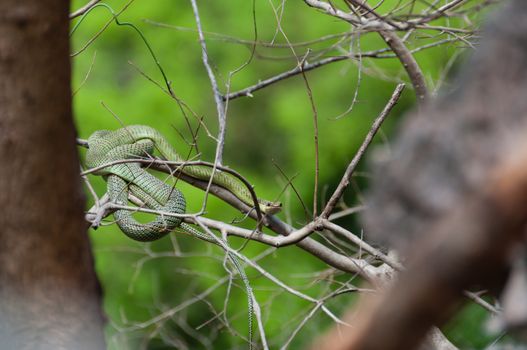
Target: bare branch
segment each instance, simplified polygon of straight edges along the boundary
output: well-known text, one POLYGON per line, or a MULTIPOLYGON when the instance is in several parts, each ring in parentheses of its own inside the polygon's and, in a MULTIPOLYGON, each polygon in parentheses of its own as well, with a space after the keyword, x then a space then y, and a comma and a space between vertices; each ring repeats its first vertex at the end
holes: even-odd
POLYGON ((417 62, 410 51, 394 31, 379 31, 379 33, 401 62, 411 81, 415 91, 418 101, 422 102, 429 96, 423 74, 417 62))
MULTIPOLYGON (((302 66, 296 65, 293 69, 276 75, 270 78, 265 79, 247 88, 221 96, 225 100, 232 100, 241 97, 253 97, 252 93, 273 84, 299 74, 303 71, 306 72, 333 63, 356 58, 380 58, 384 59, 398 57, 394 54, 385 54, 391 50, 389 48, 382 49, 371 51, 355 53, 350 53, 345 55, 329 57, 312 63, 305 61, 302 66)), ((420 51, 441 45, 458 41, 461 40, 458 38, 449 38, 415 48, 410 51, 412 54, 420 51)))
POLYGON ((399 99, 404 89, 404 84, 399 84, 394 91, 390 99, 385 107, 378 117, 375 120, 371 128, 359 149, 350 163, 347 168, 337 188, 326 205, 326 206, 320 216, 323 218, 328 218, 337 203, 343 194, 349 184, 354 171, 365 152, 370 143, 391 110, 395 105, 399 99))
POLYGON ((201 20, 199 14, 196 0, 191 0, 191 2, 198 32, 199 39, 202 51, 202 60, 207 72, 212 88, 217 110, 219 130, 218 132, 216 153, 215 158, 215 164, 222 166, 223 154, 223 150, 225 141, 226 125, 226 117, 224 101, 218 87, 215 76, 210 65, 206 44, 201 25, 201 20))
POLYGON ((394 29, 393 26, 388 24, 383 21, 366 19, 366 18, 353 14, 347 13, 338 9, 334 7, 329 3, 321 1, 315 0, 303 0, 307 5, 321 10, 326 13, 334 17, 336 17, 352 24, 358 27, 372 29, 394 29))
POLYGON ((69 18, 70 20, 80 16, 89 11, 93 6, 97 4, 100 0, 91 0, 84 6, 75 11, 69 15, 69 18))
MULTIPOLYGON (((419 102, 423 102, 428 97, 428 93, 423 74, 411 52, 393 30, 379 30, 378 33, 392 50, 400 61, 401 62, 409 77, 415 90, 416 95, 419 102)), ((376 13, 371 7, 364 2, 361 2, 357 0, 347 0, 349 2, 367 10, 365 16, 366 18, 383 20, 383 18, 376 13)), ((402 29, 401 26, 397 25, 392 22, 388 23, 398 29, 402 29)))
POLYGON ((321 220, 322 225, 327 229, 332 231, 341 235, 358 247, 368 253, 372 256, 387 264, 389 266, 397 270, 402 270, 403 266, 398 262, 391 258, 386 255, 379 250, 373 247, 352 233, 338 225, 335 224, 327 220, 321 220))
POLYGON ((418 20, 410 21, 410 23, 415 24, 421 24, 430 22, 440 17, 445 16, 446 12, 462 4, 467 2, 467 0, 454 0, 442 6, 435 11, 431 13, 427 13, 423 18, 418 20))

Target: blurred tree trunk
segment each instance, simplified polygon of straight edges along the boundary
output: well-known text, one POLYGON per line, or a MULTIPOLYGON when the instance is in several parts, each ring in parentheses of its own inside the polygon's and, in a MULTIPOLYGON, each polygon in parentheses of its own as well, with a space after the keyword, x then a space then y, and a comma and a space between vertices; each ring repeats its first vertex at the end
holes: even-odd
POLYGON ((83 219, 84 199, 79 176, 78 157, 75 147, 75 132, 72 116, 71 105, 68 21, 69 0, 2 0, 0 4, 0 205, 2 209, 0 216, 0 337, 1 349, 104 349, 100 290, 93 266, 93 261, 83 219))
POLYGON ((440 97, 422 110, 407 118, 396 141, 392 145, 390 156, 374 165, 367 211, 364 215, 366 231, 382 241, 392 243, 405 258, 405 268, 387 289, 367 300, 353 317, 353 328, 344 332, 335 327, 313 350, 382 350, 417 349, 432 325, 441 326, 454 315, 465 300, 463 291, 473 289, 499 293, 507 279, 512 260, 526 245, 527 210, 527 98, 527 2, 523 0, 505 2, 503 8, 487 23, 480 43, 472 58, 461 69, 453 91, 440 97))

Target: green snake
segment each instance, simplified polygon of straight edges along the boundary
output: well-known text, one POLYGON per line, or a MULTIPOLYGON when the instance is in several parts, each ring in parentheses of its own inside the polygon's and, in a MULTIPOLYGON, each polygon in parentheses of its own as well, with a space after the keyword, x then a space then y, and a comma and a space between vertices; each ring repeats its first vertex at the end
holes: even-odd
MULTIPOLYGON (((101 168, 93 173, 104 176, 107 182, 108 194, 111 201, 120 205, 127 205, 130 194, 141 200, 148 208, 158 211, 184 215, 186 208, 186 201, 181 191, 165 183, 148 172, 137 162, 128 162, 103 166, 119 160, 133 159, 153 155, 155 149, 164 158, 171 161, 184 162, 184 160, 158 131, 150 127, 141 125, 134 125, 121 128, 114 131, 102 130, 94 132, 88 139, 88 150, 86 154, 86 165, 90 168, 101 168)), ((114 212, 115 220, 122 231, 130 238, 140 241, 151 241, 159 239, 175 229, 179 228, 194 236, 221 246, 240 274, 248 294, 249 314, 249 344, 252 344, 252 317, 253 309, 252 290, 248 280, 235 255, 229 251, 225 241, 215 236, 211 237, 183 222, 181 217, 158 215, 151 221, 147 223, 140 223, 133 216, 131 210, 119 209, 114 212)), ((215 171, 209 167, 194 165, 183 166, 181 171, 187 175, 198 179, 208 181, 212 178, 212 182, 228 190, 245 203, 250 206, 254 205, 251 194, 244 183, 230 173, 215 171)), ((261 211, 267 214, 272 214, 280 210, 281 203, 259 200, 258 204, 261 211)))
MULTIPOLYGON (((166 160, 185 163, 185 161, 162 135, 154 128, 142 125, 133 125, 118 129, 114 131, 103 130, 94 132, 88 140, 89 149, 86 160, 88 167, 97 167, 118 159, 128 159, 149 154, 155 149, 166 160), (143 143, 131 149, 130 146, 141 142, 143 143)), ((235 176, 227 172, 223 172, 218 170, 214 171, 211 167, 199 165, 185 165, 181 170, 184 174, 200 180, 207 181, 212 178, 213 183, 226 189, 247 205, 253 207, 254 203, 250 192, 245 184, 235 176)), ((259 199, 258 203, 261 211, 267 214, 273 214, 281 210, 281 203, 259 199)), ((123 167, 107 167, 98 173, 102 175, 107 175, 111 172, 130 182, 129 172, 125 172, 123 167)))

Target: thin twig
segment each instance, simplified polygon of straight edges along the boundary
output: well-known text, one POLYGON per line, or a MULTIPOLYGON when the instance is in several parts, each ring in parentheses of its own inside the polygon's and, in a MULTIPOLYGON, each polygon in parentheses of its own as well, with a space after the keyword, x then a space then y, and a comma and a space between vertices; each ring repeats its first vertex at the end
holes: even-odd
POLYGON ((380 114, 375 120, 370 130, 366 136, 363 142, 350 163, 347 168, 337 188, 326 205, 326 206, 320 216, 323 218, 328 218, 332 211, 344 192, 350 182, 352 175, 358 164, 375 135, 386 118, 399 99, 405 86, 404 84, 398 84, 390 99, 380 114))
POLYGON ((354 55, 346 55, 342 56, 331 57, 324 59, 311 64, 306 62, 302 67, 300 65, 296 65, 295 68, 272 77, 261 81, 254 85, 249 87, 229 94, 222 97, 225 100, 232 100, 241 97, 247 96, 252 98, 252 93, 263 88, 280 81, 298 74, 309 71, 327 64, 341 61, 349 59, 354 57, 354 55))
POLYGON ((426 14, 425 17, 415 21, 410 20, 409 22, 413 24, 421 24, 425 23, 430 22, 440 17, 445 16, 446 12, 462 4, 468 0, 454 0, 439 8, 435 11, 431 13, 426 14))
POLYGON ((84 6, 75 11, 69 15, 69 18, 70 20, 82 15, 88 11, 96 4, 101 0, 91 0, 84 6))
POLYGON ((144 322, 136 323, 131 326, 122 329, 119 331, 132 331, 149 327, 149 326, 157 324, 162 321, 169 318, 173 317, 175 314, 197 302, 201 301, 210 294, 226 282, 228 281, 229 277, 227 276, 220 279, 213 285, 201 293, 197 295, 193 298, 185 300, 184 302, 179 305, 172 308, 144 322))
POLYGON ((393 26, 388 24, 382 20, 371 20, 355 15, 357 14, 347 13, 338 9, 334 7, 329 3, 324 2, 316 0, 303 0, 308 6, 319 9, 331 16, 341 19, 354 25, 358 27, 363 27, 379 29, 393 29, 393 26))
POLYGON ((309 81, 305 72, 302 68, 304 64, 306 58, 309 54, 309 50, 299 64, 301 70, 301 74, 306 87, 306 89, 312 111, 313 119, 313 131, 314 153, 314 165, 315 171, 314 178, 313 201, 313 218, 317 217, 318 209, 318 193, 319 173, 320 169, 319 166, 320 162, 319 157, 319 140, 318 117, 318 112, 314 100, 312 90, 310 86, 309 81))
POLYGON ((201 22, 196 1, 197 0, 191 0, 194 15, 198 32, 199 39, 202 51, 202 60, 207 72, 211 84, 218 115, 218 122, 219 128, 217 140, 217 145, 215 159, 215 163, 221 166, 223 158, 223 150, 225 141, 226 125, 226 118, 225 107, 222 95, 219 90, 215 76, 210 65, 206 44, 202 29, 201 22))
POLYGON ((366 209, 366 206, 362 205, 358 206, 344 209, 341 211, 331 214, 328 219, 329 221, 333 221, 346 216, 351 215, 364 210, 366 209))
POLYGON ((300 193, 296 187, 293 183, 294 178, 298 175, 294 175, 293 177, 289 177, 279 165, 273 160, 272 159, 273 164, 277 169, 282 176, 286 181, 286 185, 285 183, 284 188, 281 192, 280 195, 290 186, 302 207, 305 214, 306 220, 309 220, 309 215, 310 215, 306 205, 300 194, 300 193))
POLYGON ((79 85, 72 93, 72 96, 73 98, 84 85, 87 81, 89 77, 94 66, 96 57, 97 51, 94 51, 94 53, 92 57, 92 60, 88 69, 82 81, 79 85))
MULTIPOLYGON (((268 272, 258 264, 254 262, 250 259, 241 254, 227 246, 225 248, 229 254, 232 254, 256 270, 263 276, 277 285, 287 292, 300 298, 315 304, 320 303, 320 301, 301 292, 291 287, 283 282, 272 274, 268 272)), ((322 305, 321 308, 328 316, 336 322, 340 324, 346 324, 333 314, 326 306, 322 305)), ((202 228, 206 228, 203 224, 202 228)))
POLYGON ((349 231, 345 229, 340 226, 333 223, 328 220, 321 220, 322 225, 327 229, 338 234, 342 236, 355 245, 377 259, 385 263, 396 270, 402 270, 403 266, 398 262, 370 245, 360 238, 349 231))
POLYGON ((89 148, 89 145, 87 140, 79 138, 76 139, 76 144, 79 146, 86 148, 89 148))
POLYGON ((501 312, 500 310, 483 299, 477 294, 473 292, 469 291, 464 291, 463 294, 465 296, 488 311, 495 315, 499 315, 501 312))
MULTIPOLYGON (((123 8, 116 13, 112 13, 112 18, 110 18, 98 32, 90 39, 77 51, 71 54, 70 53, 70 57, 75 57, 82 53, 108 28, 112 21, 117 20, 118 16, 122 14, 135 0, 129 0, 123 7, 123 8)), ((98 5, 96 3, 90 7, 86 9, 86 10, 83 14, 83 16, 89 12, 96 6, 108 6, 103 3, 98 5)), ((73 32, 77 26, 76 24, 71 32, 73 32)), ((85 18, 82 17, 77 24, 85 18)), ((74 33, 70 33, 70 37, 71 35, 74 33)))
MULTIPOLYGON (((294 68, 266 79, 246 88, 228 94, 223 96, 223 100, 231 100, 242 97, 253 97, 252 93, 273 84, 299 74, 303 71, 306 72, 333 63, 356 58, 372 58, 387 59, 397 57, 395 54, 384 54, 392 50, 387 48, 377 50, 364 52, 352 53, 345 55, 329 57, 312 63, 305 62, 302 69, 297 64, 294 68)), ((420 51, 441 45, 459 41, 459 38, 449 38, 415 48, 410 51, 412 54, 420 51)))

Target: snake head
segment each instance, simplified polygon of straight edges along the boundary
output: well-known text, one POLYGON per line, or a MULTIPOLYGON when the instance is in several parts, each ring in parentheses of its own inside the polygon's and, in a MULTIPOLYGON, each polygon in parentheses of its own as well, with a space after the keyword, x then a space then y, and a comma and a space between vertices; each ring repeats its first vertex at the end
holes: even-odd
POLYGON ((259 199, 259 206, 261 211, 266 214, 271 215, 275 214, 281 211, 282 206, 282 202, 273 202, 259 199))

